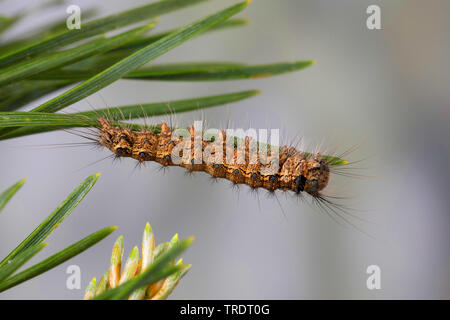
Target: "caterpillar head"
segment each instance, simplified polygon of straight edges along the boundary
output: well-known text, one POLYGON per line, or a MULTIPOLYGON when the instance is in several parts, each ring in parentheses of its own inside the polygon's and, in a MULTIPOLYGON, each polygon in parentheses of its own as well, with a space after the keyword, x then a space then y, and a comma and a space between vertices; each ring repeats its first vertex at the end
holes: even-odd
POLYGON ((303 185, 304 191, 312 195, 317 195, 319 191, 323 190, 327 186, 329 179, 329 166, 327 162, 323 160, 321 160, 319 156, 313 156, 315 157, 308 158, 304 160, 303 169, 303 178, 298 179, 298 189, 303 185))

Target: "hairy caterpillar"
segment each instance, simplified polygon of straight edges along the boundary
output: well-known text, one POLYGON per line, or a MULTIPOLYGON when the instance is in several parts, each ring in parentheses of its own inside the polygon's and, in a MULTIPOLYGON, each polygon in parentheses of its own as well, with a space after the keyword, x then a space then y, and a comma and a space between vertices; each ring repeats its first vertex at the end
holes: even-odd
MULTIPOLYGON (((307 194, 318 208, 339 224, 343 222, 366 234, 365 232, 352 222, 350 217, 365 221, 350 212, 354 210, 340 203, 343 197, 327 195, 323 193, 329 182, 332 173, 348 177, 365 177, 352 170, 358 169, 352 166, 364 160, 349 162, 342 159, 355 150, 356 146, 336 156, 318 153, 310 153, 291 146, 280 146, 276 144, 264 144, 247 135, 243 138, 228 134, 228 130, 220 130, 207 136, 205 131, 197 130, 194 125, 185 129, 173 128, 165 123, 151 126, 121 122, 117 118, 119 114, 109 114, 115 109, 108 109, 101 112, 95 112, 96 116, 81 114, 80 120, 87 122, 84 126, 87 131, 76 131, 69 129, 65 131, 89 140, 89 144, 107 148, 111 153, 107 158, 131 158, 136 160, 138 165, 150 162, 158 163, 164 168, 171 166, 180 166, 191 172, 203 171, 215 179, 220 178, 231 181, 235 186, 246 185, 253 190, 265 190, 276 197, 282 211, 281 203, 276 196, 276 191, 282 191, 297 196, 307 194)), ((73 143, 74 146, 86 145, 86 143, 73 143)), ((125 115, 121 114, 121 120, 125 120, 125 115)))
POLYGON ((242 149, 233 148, 235 141, 233 137, 231 146, 224 130, 220 132, 220 140, 212 139, 208 142, 203 139, 196 145, 195 140, 199 138, 193 126, 188 127, 188 136, 172 138, 173 131, 165 122, 161 123, 161 131, 157 134, 151 130, 134 130, 113 125, 102 116, 99 120, 99 144, 109 149, 116 157, 130 157, 140 162, 149 161, 154 161, 166 166, 178 165, 185 168, 189 171, 203 171, 216 178, 223 178, 231 181, 236 184, 245 184, 253 188, 263 188, 270 191, 281 190, 289 190, 298 194, 303 191, 315 197, 320 197, 320 193, 328 184, 332 163, 319 154, 311 154, 299 151, 292 147, 283 146, 277 150, 271 147, 264 156, 260 152, 255 160, 251 161, 253 151, 256 151, 256 146, 250 137, 246 137, 242 149), (187 155, 180 149, 181 162, 175 162, 172 155, 176 148, 183 144, 188 151, 187 155), (208 156, 198 159, 197 154, 204 155, 209 148, 208 156))

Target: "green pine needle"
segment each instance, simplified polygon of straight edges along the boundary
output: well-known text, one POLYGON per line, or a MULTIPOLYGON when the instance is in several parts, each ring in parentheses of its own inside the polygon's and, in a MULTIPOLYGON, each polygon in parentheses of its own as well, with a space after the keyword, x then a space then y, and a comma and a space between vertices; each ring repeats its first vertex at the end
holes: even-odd
POLYGON ((25 183, 26 179, 24 178, 18 182, 1 193, 0 194, 0 211, 1 211, 14 194, 21 188, 24 183, 25 183))
POLYGON ((161 1, 126 11, 82 24, 80 30, 66 30, 61 33, 18 50, 0 57, 0 68, 11 65, 24 60, 22 59, 44 54, 53 50, 102 33, 109 32, 122 27, 159 16, 166 13, 201 2, 206 0, 161 0, 161 1))
POLYGON ((1 292, 33 278, 65 262, 91 247, 113 232, 118 227, 112 226, 114 227, 108 227, 95 232, 88 236, 64 249, 27 269, 11 277, 2 282, 0 280, 0 292, 1 292))
POLYGON ((19 254, 25 250, 37 244, 42 243, 59 224, 66 218, 85 196, 90 190, 97 180, 100 174, 96 174, 87 178, 56 208, 54 212, 47 217, 35 230, 12 251, 0 262, 0 267, 2 267, 19 254))

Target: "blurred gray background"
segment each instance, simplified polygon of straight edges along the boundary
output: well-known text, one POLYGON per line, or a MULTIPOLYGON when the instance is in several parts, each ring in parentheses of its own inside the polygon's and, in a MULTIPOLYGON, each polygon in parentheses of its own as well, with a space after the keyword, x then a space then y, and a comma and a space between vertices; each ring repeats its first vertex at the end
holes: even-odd
MULTIPOLYGON (((1 190, 26 176, 27 182, 0 215, 0 256, 4 256, 27 235, 88 175, 101 171, 101 178, 85 199, 48 239, 50 245, 30 262, 37 262, 100 228, 112 225, 120 227, 113 234, 86 252, 45 274, 0 295, 1 299, 80 299, 92 275, 98 277, 107 269, 114 240, 121 234, 125 237, 125 257, 140 241, 145 222, 150 221, 159 243, 168 240, 176 232, 183 238, 194 234, 196 241, 182 257, 194 266, 170 298, 181 299, 347 299, 450 298, 450 252, 449 248, 450 114, 450 1, 418 1, 255 0, 239 17, 250 18, 250 26, 211 33, 191 40, 154 62, 195 61, 237 61, 255 64, 316 58, 317 64, 302 71, 271 78, 248 81, 177 83, 120 80, 87 99, 95 107, 112 106, 170 100, 251 89, 262 89, 262 95, 232 105, 206 110, 205 115, 210 125, 219 128, 225 125, 228 112, 235 127, 247 126, 281 128, 286 139, 301 135, 309 142, 343 150, 354 145, 362 145, 348 160, 368 158, 362 166, 369 168, 362 173, 375 177, 358 179, 334 177, 328 191, 335 195, 354 196, 345 203, 359 209, 355 214, 368 222, 348 217, 375 240, 347 224, 339 225, 318 209, 291 197, 279 196, 284 215, 276 200, 261 192, 257 197, 244 188, 237 192, 225 181, 214 184, 206 174, 186 175, 183 169, 172 168, 163 174, 155 164, 134 171, 135 161, 125 160, 115 163, 109 160, 85 166, 108 155, 108 151, 93 151, 88 148, 33 148, 28 146, 81 141, 65 132, 48 133, 1 142, 1 190), (381 6, 382 30, 367 30, 366 9, 371 3, 381 6), (82 273, 82 290, 68 290, 66 268, 72 264, 80 265, 82 273), (381 290, 368 290, 366 268, 373 263, 381 268, 381 290)), ((161 17, 158 31, 185 24, 236 2, 216 0, 161 17)), ((83 10, 96 6, 101 16, 149 3, 145 1, 71 1, 83 10)), ((7 35, 12 38, 50 20, 66 17, 65 5, 46 11, 45 16, 33 14, 7 35)), ((29 1, 7 1, 0 2, 1 14, 17 13, 26 8, 29 1)), ((200 111, 177 116, 178 123, 183 126, 201 118, 200 111)), ((66 111, 90 109, 87 101, 81 101, 66 111)), ((46 101, 47 97, 30 105, 27 109, 46 101)))

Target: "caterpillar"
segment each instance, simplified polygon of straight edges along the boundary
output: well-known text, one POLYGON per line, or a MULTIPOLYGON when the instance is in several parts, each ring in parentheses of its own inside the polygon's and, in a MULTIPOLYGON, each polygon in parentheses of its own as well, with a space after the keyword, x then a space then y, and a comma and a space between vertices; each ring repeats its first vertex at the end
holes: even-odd
POLYGON ((288 146, 277 148, 269 146, 264 154, 260 151, 262 144, 258 144, 252 137, 246 136, 241 149, 235 148, 237 139, 236 137, 227 138, 227 132, 222 130, 210 139, 201 139, 203 132, 197 132, 193 125, 186 129, 187 134, 179 136, 179 130, 174 130, 162 121, 159 134, 150 129, 136 130, 113 125, 104 117, 99 118, 99 144, 108 149, 117 157, 129 157, 141 162, 154 161, 164 166, 178 166, 183 167, 190 172, 203 171, 215 178, 224 178, 236 184, 244 184, 254 189, 262 188, 272 192, 278 190, 291 191, 297 194, 305 192, 314 197, 321 198, 320 191, 327 186, 330 176, 330 169, 334 163, 329 158, 318 153, 313 154, 300 151, 288 146))
MULTIPOLYGON (((307 152, 290 145, 279 146, 271 140, 270 144, 261 143, 254 135, 246 133, 243 138, 229 133, 237 130, 223 130, 213 129, 214 132, 199 130, 194 124, 185 129, 173 127, 164 122, 159 125, 150 126, 124 122, 117 119, 118 114, 109 114, 113 109, 108 109, 107 112, 96 112, 95 116, 80 114, 82 121, 86 121, 85 131, 65 130, 67 132, 89 140, 87 143, 73 143, 72 146, 96 145, 107 149, 112 153, 105 158, 131 158, 137 161, 137 165, 153 162, 160 164, 164 168, 178 165, 190 173, 200 171, 205 172, 215 179, 225 179, 231 181, 233 186, 247 185, 254 191, 264 189, 276 198, 281 210, 284 212, 276 193, 278 190, 304 199, 303 194, 310 195, 311 202, 338 224, 350 225, 355 229, 372 237, 351 221, 351 217, 365 222, 369 222, 352 213, 355 209, 341 203, 346 197, 328 195, 324 192, 330 181, 331 173, 347 177, 367 177, 356 172, 363 169, 352 166, 366 159, 350 162, 342 159, 357 149, 357 145, 340 154, 333 155, 307 152)), ((122 113, 121 120, 126 120, 122 113)))

